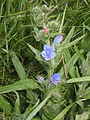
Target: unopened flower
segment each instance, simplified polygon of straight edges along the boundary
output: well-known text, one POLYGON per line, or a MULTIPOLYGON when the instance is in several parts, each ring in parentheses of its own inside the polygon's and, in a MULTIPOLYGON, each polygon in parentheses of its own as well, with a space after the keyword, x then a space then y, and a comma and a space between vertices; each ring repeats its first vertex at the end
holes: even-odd
POLYGON ((45 79, 41 76, 39 76, 37 77, 38 81, 43 82, 44 80, 45 79))
POLYGON ((60 79, 61 74, 60 73, 56 73, 54 74, 53 74, 51 78, 51 82, 55 85, 56 85, 60 82, 61 78, 60 79))
POLYGON ((44 47, 44 49, 41 53, 41 54, 46 61, 50 60, 56 56, 55 51, 54 53, 55 49, 53 45, 51 46, 49 46, 45 44, 44 47))
POLYGON ((49 31, 47 26, 46 28, 45 26, 44 31, 47 35, 49 31))
POLYGON ((56 36, 54 40, 54 44, 58 44, 58 43, 62 42, 63 38, 63 36, 61 35, 57 35, 59 36, 56 36))

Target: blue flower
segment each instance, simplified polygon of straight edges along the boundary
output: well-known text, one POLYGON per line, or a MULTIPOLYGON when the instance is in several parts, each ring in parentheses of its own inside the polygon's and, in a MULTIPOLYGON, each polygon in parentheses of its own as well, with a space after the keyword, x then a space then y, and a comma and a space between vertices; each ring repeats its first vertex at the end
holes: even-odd
POLYGON ((56 73, 52 75, 51 80, 54 85, 56 85, 60 82, 61 78, 60 79, 61 74, 60 73, 56 73))
POLYGON ((45 79, 41 76, 37 76, 39 77, 37 79, 41 82, 45 81, 43 80, 45 79))
POLYGON ((44 51, 41 52, 41 54, 46 61, 50 60, 56 56, 55 51, 54 53, 55 49, 53 45, 52 46, 44 45, 44 51))
POLYGON ((57 36, 56 36, 54 40, 54 44, 58 44, 58 43, 62 42, 63 38, 63 36, 61 35, 57 36))

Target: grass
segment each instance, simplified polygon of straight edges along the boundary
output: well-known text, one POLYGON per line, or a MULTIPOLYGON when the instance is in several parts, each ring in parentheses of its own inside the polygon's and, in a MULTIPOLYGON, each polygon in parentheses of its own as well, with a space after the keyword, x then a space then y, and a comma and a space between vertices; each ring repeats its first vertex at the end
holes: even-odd
POLYGON ((88 120, 90 117, 90 1, 88 0, 49 0, 51 1, 45 0, 1 0, 0 3, 0 120, 32 120, 88 120), (56 57, 55 58, 55 63, 52 67, 52 61, 45 61, 41 55, 41 51, 43 50, 43 44, 52 44, 55 37, 60 34, 63 35, 63 40, 60 46, 55 46, 56 57), (61 75, 61 82, 55 87, 50 81, 52 74, 59 72, 61 75), (44 77, 44 82, 40 83, 37 79, 38 75, 44 77), (44 29, 47 26, 49 29, 49 34, 45 34, 44 29), (61 59, 63 55, 63 60, 61 59))

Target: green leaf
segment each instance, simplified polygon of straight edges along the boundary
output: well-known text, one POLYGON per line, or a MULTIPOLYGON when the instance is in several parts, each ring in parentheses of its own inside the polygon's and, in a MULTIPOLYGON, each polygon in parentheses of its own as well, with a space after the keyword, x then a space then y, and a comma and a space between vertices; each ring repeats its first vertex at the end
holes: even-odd
MULTIPOLYGON (((66 65, 67 74, 69 74, 67 73, 71 71, 70 70, 74 65, 78 59, 78 55, 75 53, 71 58, 67 64, 66 65)), ((61 75, 63 76, 64 75, 63 68, 63 66, 60 71, 61 75)), ((81 51, 80 51, 81 53, 83 52, 81 51)))
POLYGON ((47 71, 47 66, 51 67, 50 66, 50 64, 45 61, 41 56, 41 52, 33 47, 29 44, 27 43, 28 46, 33 52, 36 56, 36 58, 46 69, 47 71), (43 63, 44 63, 44 64, 43 65, 43 63))
POLYGON ((29 115, 30 112, 36 108, 40 101, 38 98, 38 100, 34 106, 32 108, 31 106, 31 102, 25 111, 23 115, 25 118, 29 115))
POLYGON ((87 99, 85 100, 90 99, 90 88, 89 86, 86 90, 85 88, 85 92, 82 94, 82 98, 87 99))
POLYGON ((66 83, 71 83, 84 82, 90 82, 90 76, 87 77, 75 78, 67 80, 66 83))
POLYGON ((38 82, 37 84, 34 80, 30 79, 22 79, 24 80, 20 80, 18 81, 13 84, 1 87, 0 88, 0 92, 2 93, 6 93, 19 90, 33 89, 40 89, 41 91, 40 85, 39 87, 38 82))
POLYGON ((20 114, 20 101, 19 94, 15 91, 14 91, 17 97, 15 103, 14 110, 15 114, 20 114))
POLYGON ((8 101, 4 99, 4 98, 0 93, 0 108, 3 109, 4 113, 7 115, 11 113, 12 107, 8 101))
POLYGON ((73 105, 75 103, 71 103, 73 104, 68 105, 59 115, 54 118, 54 120, 61 120, 64 115, 68 112, 73 105))
MULTIPOLYGON (((78 41, 82 40, 83 37, 85 37, 85 35, 82 35, 82 36, 69 43, 64 47, 63 48, 62 46, 60 51, 64 49, 70 48, 71 46, 75 45, 78 41)), ((58 51, 59 53, 59 50, 58 51)))
POLYGON ((84 25, 86 28, 87 29, 90 31, 90 27, 89 27, 85 25, 84 25))
POLYGON ((24 79, 27 78, 25 71, 21 63, 15 53, 13 51, 11 52, 12 60, 13 64, 18 74, 20 79, 24 79))
POLYGON ((76 45, 74 45, 74 49, 79 57, 82 61, 83 63, 85 60, 83 56, 78 49, 76 45))
POLYGON ((68 34, 64 41, 63 41, 61 46, 63 46, 59 48, 56 54, 55 60, 56 62, 55 61, 56 64, 56 68, 60 62, 61 57, 64 52, 64 48, 63 47, 67 46, 67 45, 70 41, 73 36, 75 27, 73 27, 68 34))
POLYGON ((65 39, 62 43, 61 47, 62 46, 63 47, 67 46, 67 45, 70 41, 73 36, 75 28, 76 27, 72 27, 65 39))
POLYGON ((37 57, 38 59, 42 61, 43 60, 40 55, 41 54, 39 50, 36 49, 29 44, 27 43, 28 46, 33 52, 37 57))
MULTIPOLYGON (((66 49, 64 53, 65 63, 68 64, 71 58, 71 55, 69 49, 66 49)), ((75 78, 76 76, 76 72, 74 68, 74 64, 72 60, 72 64, 73 63, 69 70, 69 75, 70 73, 71 78, 75 78)), ((70 63, 70 65, 71 65, 71 64, 70 63)))
POLYGON ((82 114, 76 115, 76 116, 75 120, 89 120, 89 113, 87 112, 83 112, 82 114))
POLYGON ((62 33, 63 26, 65 17, 65 14, 67 5, 67 3, 64 11, 62 20, 60 26, 59 32, 62 33))
POLYGON ((84 106, 83 101, 79 100, 76 102, 76 103, 83 108, 84 108, 84 106))
POLYGON ((7 12, 9 16, 10 14, 10 8, 12 1, 13 0, 8 0, 7 3, 7 12))
POLYGON ((49 95, 36 107, 29 115, 26 119, 27 120, 31 120, 36 114, 43 106, 47 101, 50 97, 51 95, 52 94, 49 95))

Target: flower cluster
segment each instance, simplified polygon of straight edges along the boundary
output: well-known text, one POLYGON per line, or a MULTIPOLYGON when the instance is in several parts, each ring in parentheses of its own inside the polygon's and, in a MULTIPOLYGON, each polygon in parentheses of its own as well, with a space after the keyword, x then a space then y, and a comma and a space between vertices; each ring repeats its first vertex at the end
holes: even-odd
MULTIPOLYGON (((47 61, 51 60, 52 59, 56 56, 55 51, 54 45, 49 46, 45 44, 44 47, 44 49, 41 53, 42 57, 47 61)), ((55 85, 57 85, 60 81, 61 80, 60 75, 61 77, 60 73, 56 73, 54 74, 53 74, 51 78, 51 82, 55 85)), ((62 43, 63 37, 62 35, 57 35, 59 36, 56 36, 54 40, 54 44, 56 45, 60 44, 61 41, 62 43)), ((45 32, 48 33, 48 28, 47 29, 46 27, 45 32)), ((39 81, 44 81, 42 80, 41 80, 39 81)))
MULTIPOLYGON (((55 51, 55 49, 53 45, 49 46, 45 44, 44 47, 44 49, 41 53, 41 54, 46 61, 50 60, 56 56, 55 51)), ((62 35, 58 35, 60 36, 56 36, 54 40, 54 44, 59 44, 61 41, 62 43, 63 37, 62 35)))

